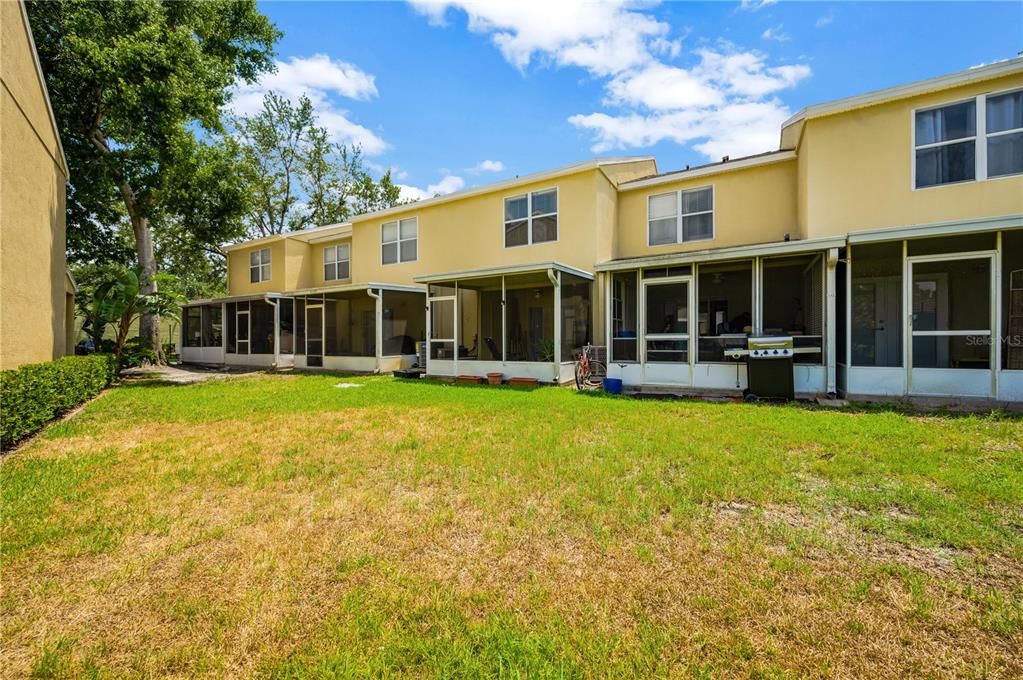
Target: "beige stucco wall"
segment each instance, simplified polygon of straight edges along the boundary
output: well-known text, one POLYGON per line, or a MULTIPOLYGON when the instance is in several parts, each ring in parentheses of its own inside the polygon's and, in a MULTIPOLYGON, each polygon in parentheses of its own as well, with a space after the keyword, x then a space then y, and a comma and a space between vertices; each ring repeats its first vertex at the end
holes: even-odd
POLYGON ((793 239, 800 237, 796 212, 796 160, 788 160, 768 164, 623 191, 618 195, 618 227, 614 258, 624 258, 782 241, 787 232, 793 239), (714 187, 714 239, 695 242, 652 246, 648 245, 647 202, 650 196, 676 191, 708 187, 714 187))
POLYGON ((285 290, 286 270, 285 241, 282 237, 244 247, 229 250, 227 257, 227 266, 228 288, 229 295, 239 295, 272 292, 280 292, 285 290), (271 252, 271 280, 255 283, 250 283, 250 275, 249 258, 251 251, 269 248, 271 252))
POLYGON ((838 114, 807 120, 800 147, 800 223, 805 224, 808 237, 839 235, 858 230, 915 225, 1023 213, 1023 176, 1018 176, 913 190, 913 109, 955 102, 981 94, 1023 87, 1023 73, 838 114))
POLYGON ((59 145, 46 103, 44 86, 39 78, 27 28, 19 2, 1 2, 0 7, 0 368, 7 369, 26 363, 50 360, 66 353, 68 307, 65 250, 65 218, 66 176, 59 145))
POLYGON ((475 269, 556 261, 591 272, 598 253, 596 192, 598 183, 606 181, 596 168, 572 174, 427 206, 410 205, 408 209, 384 216, 367 216, 353 221, 352 249, 353 253, 352 274, 353 282, 414 283, 414 277, 475 269), (504 199, 531 191, 556 188, 558 192, 558 241, 508 248, 504 247, 504 199), (380 230, 383 223, 407 217, 418 217, 418 259, 413 262, 382 265, 380 255, 380 230))
MULTIPOLYGON (((315 243, 309 246, 309 255, 308 260, 310 268, 310 285, 314 287, 333 285, 342 285, 351 282, 351 278, 330 281, 324 280, 323 252, 325 248, 346 243, 351 245, 351 237, 346 237, 315 243)), ((350 248, 350 256, 353 261, 355 257, 353 249, 350 248)))

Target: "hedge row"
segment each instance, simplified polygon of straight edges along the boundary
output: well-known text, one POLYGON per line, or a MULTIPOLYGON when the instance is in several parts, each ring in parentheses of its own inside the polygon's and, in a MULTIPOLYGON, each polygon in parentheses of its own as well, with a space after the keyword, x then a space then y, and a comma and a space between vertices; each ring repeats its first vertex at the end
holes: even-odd
POLYGON ((0 447, 5 449, 37 431, 54 418, 93 397, 110 384, 117 373, 116 359, 111 354, 95 354, 84 356, 67 356, 54 361, 23 365, 17 368, 0 372, 0 447))

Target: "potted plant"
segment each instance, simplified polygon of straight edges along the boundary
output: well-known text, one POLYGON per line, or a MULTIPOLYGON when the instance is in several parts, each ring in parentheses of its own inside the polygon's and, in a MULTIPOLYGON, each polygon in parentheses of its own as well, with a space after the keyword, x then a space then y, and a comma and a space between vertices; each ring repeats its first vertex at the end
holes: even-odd
POLYGON ((501 385, 503 382, 504 374, 500 372, 487 372, 487 378, 488 384, 493 385, 501 385))

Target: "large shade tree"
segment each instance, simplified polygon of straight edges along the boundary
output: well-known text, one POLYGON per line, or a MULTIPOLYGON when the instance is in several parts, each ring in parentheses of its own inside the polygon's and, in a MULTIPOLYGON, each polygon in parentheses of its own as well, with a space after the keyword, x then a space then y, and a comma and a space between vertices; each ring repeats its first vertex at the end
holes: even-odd
MULTIPOLYGON (((222 190, 228 195, 208 201, 223 208, 239 211, 237 189, 200 168, 208 163, 224 171, 229 150, 200 140, 202 131, 220 131, 222 110, 236 81, 251 82, 273 67, 272 50, 280 32, 257 9, 255 0, 134 0, 130 2, 96 2, 89 0, 65 0, 61 2, 30 2, 27 10, 71 170, 68 207, 68 248, 96 258, 115 243, 112 228, 124 215, 129 219, 145 294, 155 293, 158 284, 154 224, 166 223, 187 231, 193 227, 172 200, 204 194, 192 207, 209 200, 208 192, 222 190)), ((205 220, 196 226, 204 232, 188 234, 199 241, 215 243, 236 235, 238 220, 205 220)), ((145 314, 139 331, 159 350, 159 322, 155 314, 145 314)))
POLYGON ((329 131, 319 124, 310 98, 303 96, 294 102, 274 92, 265 95, 261 109, 251 115, 232 118, 226 141, 238 149, 238 167, 244 180, 245 194, 251 199, 244 219, 247 234, 252 237, 262 237, 345 221, 355 214, 391 207, 400 202, 400 188, 394 184, 388 170, 377 180, 365 169, 360 148, 332 140, 329 131))

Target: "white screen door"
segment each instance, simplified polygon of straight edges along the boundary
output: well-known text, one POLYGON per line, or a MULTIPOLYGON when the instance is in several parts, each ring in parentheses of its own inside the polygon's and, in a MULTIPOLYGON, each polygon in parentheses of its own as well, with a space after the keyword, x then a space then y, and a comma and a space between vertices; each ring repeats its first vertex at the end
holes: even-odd
POLYGON ((692 311, 693 307, 691 277, 645 280, 643 284, 641 317, 644 381, 650 384, 687 385, 692 383, 691 358, 692 311))
POLYGON ((907 327, 908 373, 910 393, 920 395, 955 395, 985 397, 993 396, 995 388, 994 346, 996 309, 995 256, 987 253, 967 253, 953 256, 944 255, 909 258, 907 305, 909 316, 907 327))

